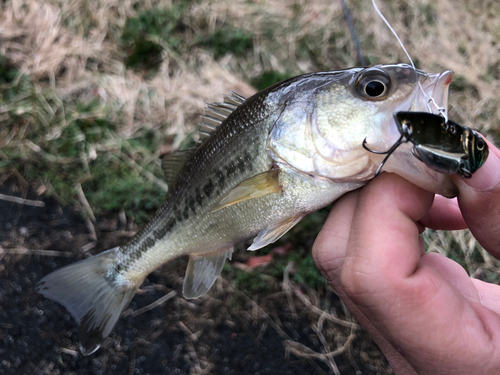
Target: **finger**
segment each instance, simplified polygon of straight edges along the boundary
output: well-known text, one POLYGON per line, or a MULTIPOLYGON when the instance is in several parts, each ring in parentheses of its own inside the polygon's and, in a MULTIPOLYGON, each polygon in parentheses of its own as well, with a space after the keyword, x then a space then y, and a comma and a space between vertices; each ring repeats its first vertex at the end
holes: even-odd
POLYGON ((479 296, 481 304, 485 306, 494 312, 500 315, 500 286, 498 285, 487 283, 480 280, 475 279, 471 279, 477 289, 479 296))
POLYGON ((359 191, 354 191, 337 200, 328 217, 313 246, 312 252, 314 260, 319 269, 355 318, 367 331, 383 352, 395 372, 399 374, 405 374, 409 375, 416 374, 411 366, 373 325, 371 322, 347 296, 341 285, 340 278, 342 267, 344 263, 348 243, 351 230, 352 221, 357 205, 359 191))
POLYGON ((500 152, 495 146, 488 142, 490 152, 485 164, 469 179, 462 178, 458 176, 453 177, 454 181, 459 189, 458 201, 464 218, 473 235, 481 244, 488 251, 497 258, 500 258, 500 152))
POLYGON ((428 253, 421 257, 419 264, 428 266, 433 269, 446 280, 463 296, 468 300, 475 303, 481 303, 478 291, 475 285, 463 267, 462 267, 457 263, 448 258, 443 255, 436 253, 428 253))
POLYGON ((357 209, 353 219, 346 258, 341 275, 342 288, 362 314, 370 320, 377 332, 381 333, 420 373, 435 373, 436 368, 444 368, 445 373, 457 373, 476 369, 481 373, 494 373, 500 369, 491 367, 499 364, 490 360, 494 347, 500 347, 500 317, 473 300, 478 298, 470 287, 471 283, 463 272, 437 257, 431 256, 420 263, 420 244, 416 222, 427 212, 432 202, 432 195, 394 176, 385 178, 380 177, 379 183, 373 182, 359 194, 357 209), (461 294, 461 289, 468 293, 468 299, 461 294), (451 281, 458 276, 455 286, 451 281), (472 364, 472 368, 465 367, 472 364))
POLYGON ((393 174, 384 174, 369 184, 361 191, 356 212, 353 221, 350 243, 351 251, 347 255, 345 267, 356 266, 356 273, 370 275, 371 279, 379 276, 382 283, 388 277, 406 277, 414 272, 420 258, 420 250, 419 232, 416 222, 422 218, 432 205, 434 195, 420 188, 393 174), (401 243, 405 245, 404 251, 400 247, 401 243))
POLYGON ((331 285, 336 289, 339 285, 340 271, 343 265, 353 217, 357 202, 359 191, 354 191, 345 195, 337 201, 331 210, 327 219, 322 229, 318 235, 313 246, 312 252, 313 258, 320 271, 331 285))
POLYGON ((430 210, 424 215, 420 221, 424 226, 432 229, 445 230, 455 230, 466 229, 467 225, 464 220, 456 199, 449 199, 442 196, 436 196, 430 210))

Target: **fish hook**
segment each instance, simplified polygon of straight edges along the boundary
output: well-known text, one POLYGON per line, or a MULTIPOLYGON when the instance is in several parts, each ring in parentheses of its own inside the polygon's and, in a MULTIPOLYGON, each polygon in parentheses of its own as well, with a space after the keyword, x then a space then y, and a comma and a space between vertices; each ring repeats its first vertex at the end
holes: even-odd
POLYGON ((383 154, 387 155, 385 157, 377 169, 375 173, 374 177, 377 177, 381 172, 381 170, 384 165, 393 152, 403 143, 407 142, 407 138, 403 135, 401 135, 399 139, 386 151, 378 151, 370 149, 366 144, 366 137, 364 140, 362 144, 363 148, 368 151, 372 153, 379 154, 383 154))
POLYGON ((416 150, 416 145, 414 145, 411 150, 412 153, 414 157, 418 159, 420 161, 424 163, 424 162, 421 157, 418 153, 417 148, 416 150))
POLYGON ((472 177, 472 173, 467 169, 465 167, 463 163, 460 163, 459 168, 459 173, 461 177, 466 178, 470 178, 472 177))

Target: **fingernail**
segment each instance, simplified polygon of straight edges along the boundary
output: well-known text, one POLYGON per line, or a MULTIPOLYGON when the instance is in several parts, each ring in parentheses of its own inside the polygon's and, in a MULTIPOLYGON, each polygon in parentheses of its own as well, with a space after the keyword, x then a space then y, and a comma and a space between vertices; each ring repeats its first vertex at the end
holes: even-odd
POLYGON ((500 160, 494 153, 490 151, 487 159, 483 166, 482 166, 475 172, 471 178, 467 179, 460 179, 472 188, 479 191, 484 191, 492 189, 495 186, 499 184, 500 180, 500 160))

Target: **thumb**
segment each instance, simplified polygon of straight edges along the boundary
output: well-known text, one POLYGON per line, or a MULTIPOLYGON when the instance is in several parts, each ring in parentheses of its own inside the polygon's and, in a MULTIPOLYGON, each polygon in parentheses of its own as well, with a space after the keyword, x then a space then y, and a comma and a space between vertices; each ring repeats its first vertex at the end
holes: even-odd
POLYGON ((484 248, 497 258, 500 258, 500 151, 491 143, 487 141, 489 148, 489 155, 484 165, 469 179, 462 178, 458 176, 453 177, 454 181, 459 189, 458 200, 464 219, 474 236, 484 248))

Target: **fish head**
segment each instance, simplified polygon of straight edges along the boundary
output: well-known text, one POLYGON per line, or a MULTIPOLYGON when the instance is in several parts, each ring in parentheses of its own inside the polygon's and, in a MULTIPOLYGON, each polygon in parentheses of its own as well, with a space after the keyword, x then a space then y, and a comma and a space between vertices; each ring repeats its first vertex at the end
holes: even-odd
MULTIPOLYGON (((363 141, 373 150, 387 150, 401 137, 393 116, 396 111, 438 111, 439 106, 447 110, 448 88, 454 75, 450 70, 439 74, 430 74, 406 64, 391 64, 306 75, 275 89, 273 100, 277 100, 282 110, 269 135, 268 149, 274 159, 288 164, 302 172, 327 178, 340 182, 367 181, 373 177, 384 156, 368 152, 363 146, 363 141), (430 97, 436 105, 429 103, 430 97)), ((401 166, 395 161, 384 168, 399 174, 420 186, 432 191, 450 196, 445 190, 454 189, 453 181, 427 168, 411 154, 411 148, 401 146, 397 151, 401 166)))

